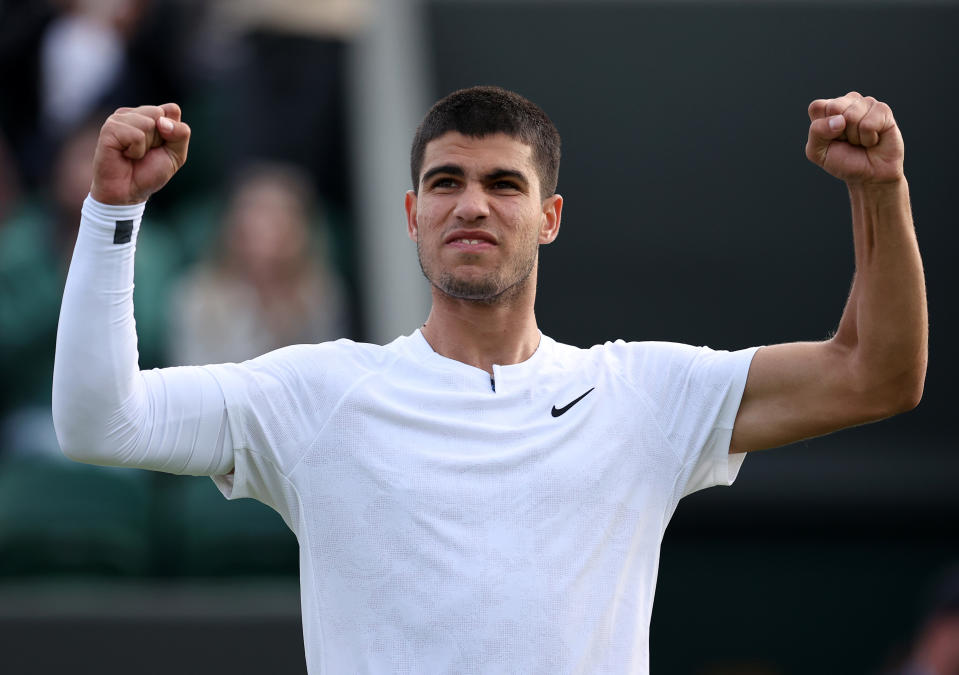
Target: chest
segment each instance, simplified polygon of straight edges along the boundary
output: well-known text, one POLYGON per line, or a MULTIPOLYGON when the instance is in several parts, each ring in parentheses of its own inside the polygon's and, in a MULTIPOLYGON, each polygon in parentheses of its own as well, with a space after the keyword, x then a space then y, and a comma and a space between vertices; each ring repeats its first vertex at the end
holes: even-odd
POLYGON ((495 390, 404 382, 375 382, 356 388, 341 400, 314 440, 298 472, 310 493, 358 504, 391 504, 390 511, 398 517, 417 519, 426 513, 455 522, 501 520, 504 524, 561 519, 600 502, 616 504, 664 500, 672 487, 672 457, 655 420, 630 389, 613 376, 574 375, 561 382, 546 382, 520 388, 502 382, 495 390))

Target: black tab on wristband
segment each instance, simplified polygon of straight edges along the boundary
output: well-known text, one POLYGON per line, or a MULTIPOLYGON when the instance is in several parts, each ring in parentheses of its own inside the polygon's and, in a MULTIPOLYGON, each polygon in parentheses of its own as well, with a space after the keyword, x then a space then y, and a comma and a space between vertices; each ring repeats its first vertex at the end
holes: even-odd
POLYGON ((115 244, 122 244, 129 243, 132 238, 134 220, 120 220, 115 222, 115 230, 113 242, 115 244))

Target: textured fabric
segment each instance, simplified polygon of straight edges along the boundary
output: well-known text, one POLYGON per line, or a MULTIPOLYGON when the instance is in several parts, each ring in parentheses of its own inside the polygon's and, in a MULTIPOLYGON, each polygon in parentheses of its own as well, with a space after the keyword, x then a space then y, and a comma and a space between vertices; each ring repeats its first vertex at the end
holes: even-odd
POLYGON ((535 355, 522 364, 494 367, 495 392, 488 373, 435 354, 419 332, 381 347, 347 341, 282 349, 244 364, 210 367, 225 395, 234 447, 235 475, 214 479, 227 497, 255 497, 275 507, 297 534, 301 549, 302 606, 307 657, 311 672, 454 672, 645 673, 648 669, 648 632, 662 534, 681 496, 705 487, 733 482, 743 455, 729 456, 729 441, 754 349, 730 353, 666 343, 609 343, 583 351, 543 337, 535 355), (557 417, 551 414, 590 391, 557 417))
POLYGON ((133 252, 143 207, 104 207, 88 198, 64 296, 54 376, 54 415, 59 440, 67 454, 82 461, 212 475, 227 497, 255 497, 276 509, 299 538, 305 652, 310 673, 647 673, 648 633, 662 534, 680 498, 694 490, 734 481, 743 457, 728 455, 730 437, 754 349, 730 353, 666 343, 610 343, 583 350, 542 338, 536 353, 524 363, 494 367, 495 390, 486 372, 435 354, 419 331, 383 347, 345 341, 285 348, 241 364, 138 371, 132 307, 133 252), (114 243, 118 221, 134 220, 130 243, 114 243))
POLYGON ((135 247, 144 206, 106 206, 88 197, 83 207, 79 232, 66 282, 57 335, 52 398, 54 425, 61 448, 71 458, 95 464, 136 467, 183 474, 206 475, 231 471, 233 462, 223 397, 215 380, 203 367, 139 371, 136 332, 133 310, 133 275, 135 247), (124 233, 132 220, 130 241, 117 243, 117 231, 124 233))

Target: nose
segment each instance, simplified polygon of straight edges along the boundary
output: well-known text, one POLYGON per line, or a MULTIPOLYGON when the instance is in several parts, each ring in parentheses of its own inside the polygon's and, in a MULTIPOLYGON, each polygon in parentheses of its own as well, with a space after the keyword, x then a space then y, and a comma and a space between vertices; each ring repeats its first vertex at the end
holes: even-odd
POLYGON ((455 207, 453 214, 456 218, 466 221, 473 221, 487 217, 489 214, 489 206, 485 192, 480 185, 468 184, 461 193, 455 207))

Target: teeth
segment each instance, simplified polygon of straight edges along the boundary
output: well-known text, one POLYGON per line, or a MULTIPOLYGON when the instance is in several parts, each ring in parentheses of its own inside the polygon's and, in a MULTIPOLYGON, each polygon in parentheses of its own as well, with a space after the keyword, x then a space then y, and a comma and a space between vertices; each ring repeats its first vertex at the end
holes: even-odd
POLYGON ((481 240, 475 239, 459 239, 456 241, 461 242, 469 245, 478 244, 479 244, 481 240))

